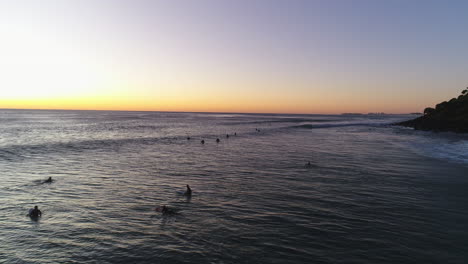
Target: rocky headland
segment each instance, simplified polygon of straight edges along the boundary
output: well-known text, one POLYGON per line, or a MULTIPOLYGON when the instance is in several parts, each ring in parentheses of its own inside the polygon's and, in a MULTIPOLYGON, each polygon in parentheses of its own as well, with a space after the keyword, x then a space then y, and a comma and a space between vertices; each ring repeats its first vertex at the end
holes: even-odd
POLYGON ((443 132, 447 131, 461 133, 468 133, 468 88, 462 91, 461 95, 456 98, 438 104, 433 108, 429 107, 425 109, 423 115, 415 119, 398 123, 396 125, 411 127, 418 130, 437 131, 443 132))

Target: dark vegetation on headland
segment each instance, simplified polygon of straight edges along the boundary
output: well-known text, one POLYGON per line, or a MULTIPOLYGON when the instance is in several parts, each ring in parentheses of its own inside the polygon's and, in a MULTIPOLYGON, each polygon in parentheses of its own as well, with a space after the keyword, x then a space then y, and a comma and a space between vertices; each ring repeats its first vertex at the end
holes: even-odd
POLYGON ((461 133, 468 133, 468 88, 464 90, 458 98, 454 98, 447 102, 447 101, 437 104, 435 108, 428 107, 424 111, 424 115, 415 119, 398 123, 396 125, 411 127, 418 130, 438 131, 445 132, 447 131, 461 133))

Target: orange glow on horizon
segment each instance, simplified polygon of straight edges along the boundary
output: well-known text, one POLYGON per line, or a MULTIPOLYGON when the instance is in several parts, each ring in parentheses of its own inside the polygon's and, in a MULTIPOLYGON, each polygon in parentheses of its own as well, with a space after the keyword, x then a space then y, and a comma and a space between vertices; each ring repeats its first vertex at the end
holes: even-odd
MULTIPOLYGON (((110 97, 52 98, 48 98, 36 99, 32 98, 26 99, 0 99, 0 108, 9 109, 38 109, 61 110, 104 110, 127 111, 160 111, 183 112, 223 112, 246 113, 274 113, 297 114, 339 114, 348 112, 357 113, 380 112, 400 114, 414 112, 423 111, 414 108, 414 105, 404 107, 388 105, 361 105, 343 101, 340 104, 335 101, 328 101, 324 100, 316 102, 294 102, 287 100, 280 101, 272 100, 258 102, 254 99, 235 100, 228 100, 213 98, 208 99, 194 98, 180 99, 182 98, 162 98, 158 99, 139 97, 131 98, 120 96, 108 96, 110 97)), ((422 109, 426 106, 422 105, 418 109, 422 109)))

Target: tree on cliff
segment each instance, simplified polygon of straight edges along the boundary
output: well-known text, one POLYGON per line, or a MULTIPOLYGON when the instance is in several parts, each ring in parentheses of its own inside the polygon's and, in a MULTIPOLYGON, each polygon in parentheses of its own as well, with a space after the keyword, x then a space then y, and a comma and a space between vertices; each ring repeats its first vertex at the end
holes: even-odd
POLYGON ((435 109, 430 107, 426 107, 428 108, 425 108, 423 113, 425 114, 423 115, 428 115, 435 112, 435 109))

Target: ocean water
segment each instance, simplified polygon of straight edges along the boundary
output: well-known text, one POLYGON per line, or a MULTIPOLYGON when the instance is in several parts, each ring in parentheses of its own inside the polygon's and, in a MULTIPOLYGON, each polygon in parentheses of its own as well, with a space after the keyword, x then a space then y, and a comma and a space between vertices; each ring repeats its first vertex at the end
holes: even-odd
POLYGON ((78 111, 0 110, 0 263, 468 263, 468 137, 456 134, 424 132, 388 125, 394 122, 414 117, 401 115, 287 115, 78 111), (30 219, 26 214, 36 204, 44 215, 38 220, 30 219), (162 215, 154 209, 164 204, 177 211, 175 215, 162 215), (192 198, 182 196, 187 183, 193 188, 192 198), (55 180, 50 184, 41 183, 49 176, 55 180))

